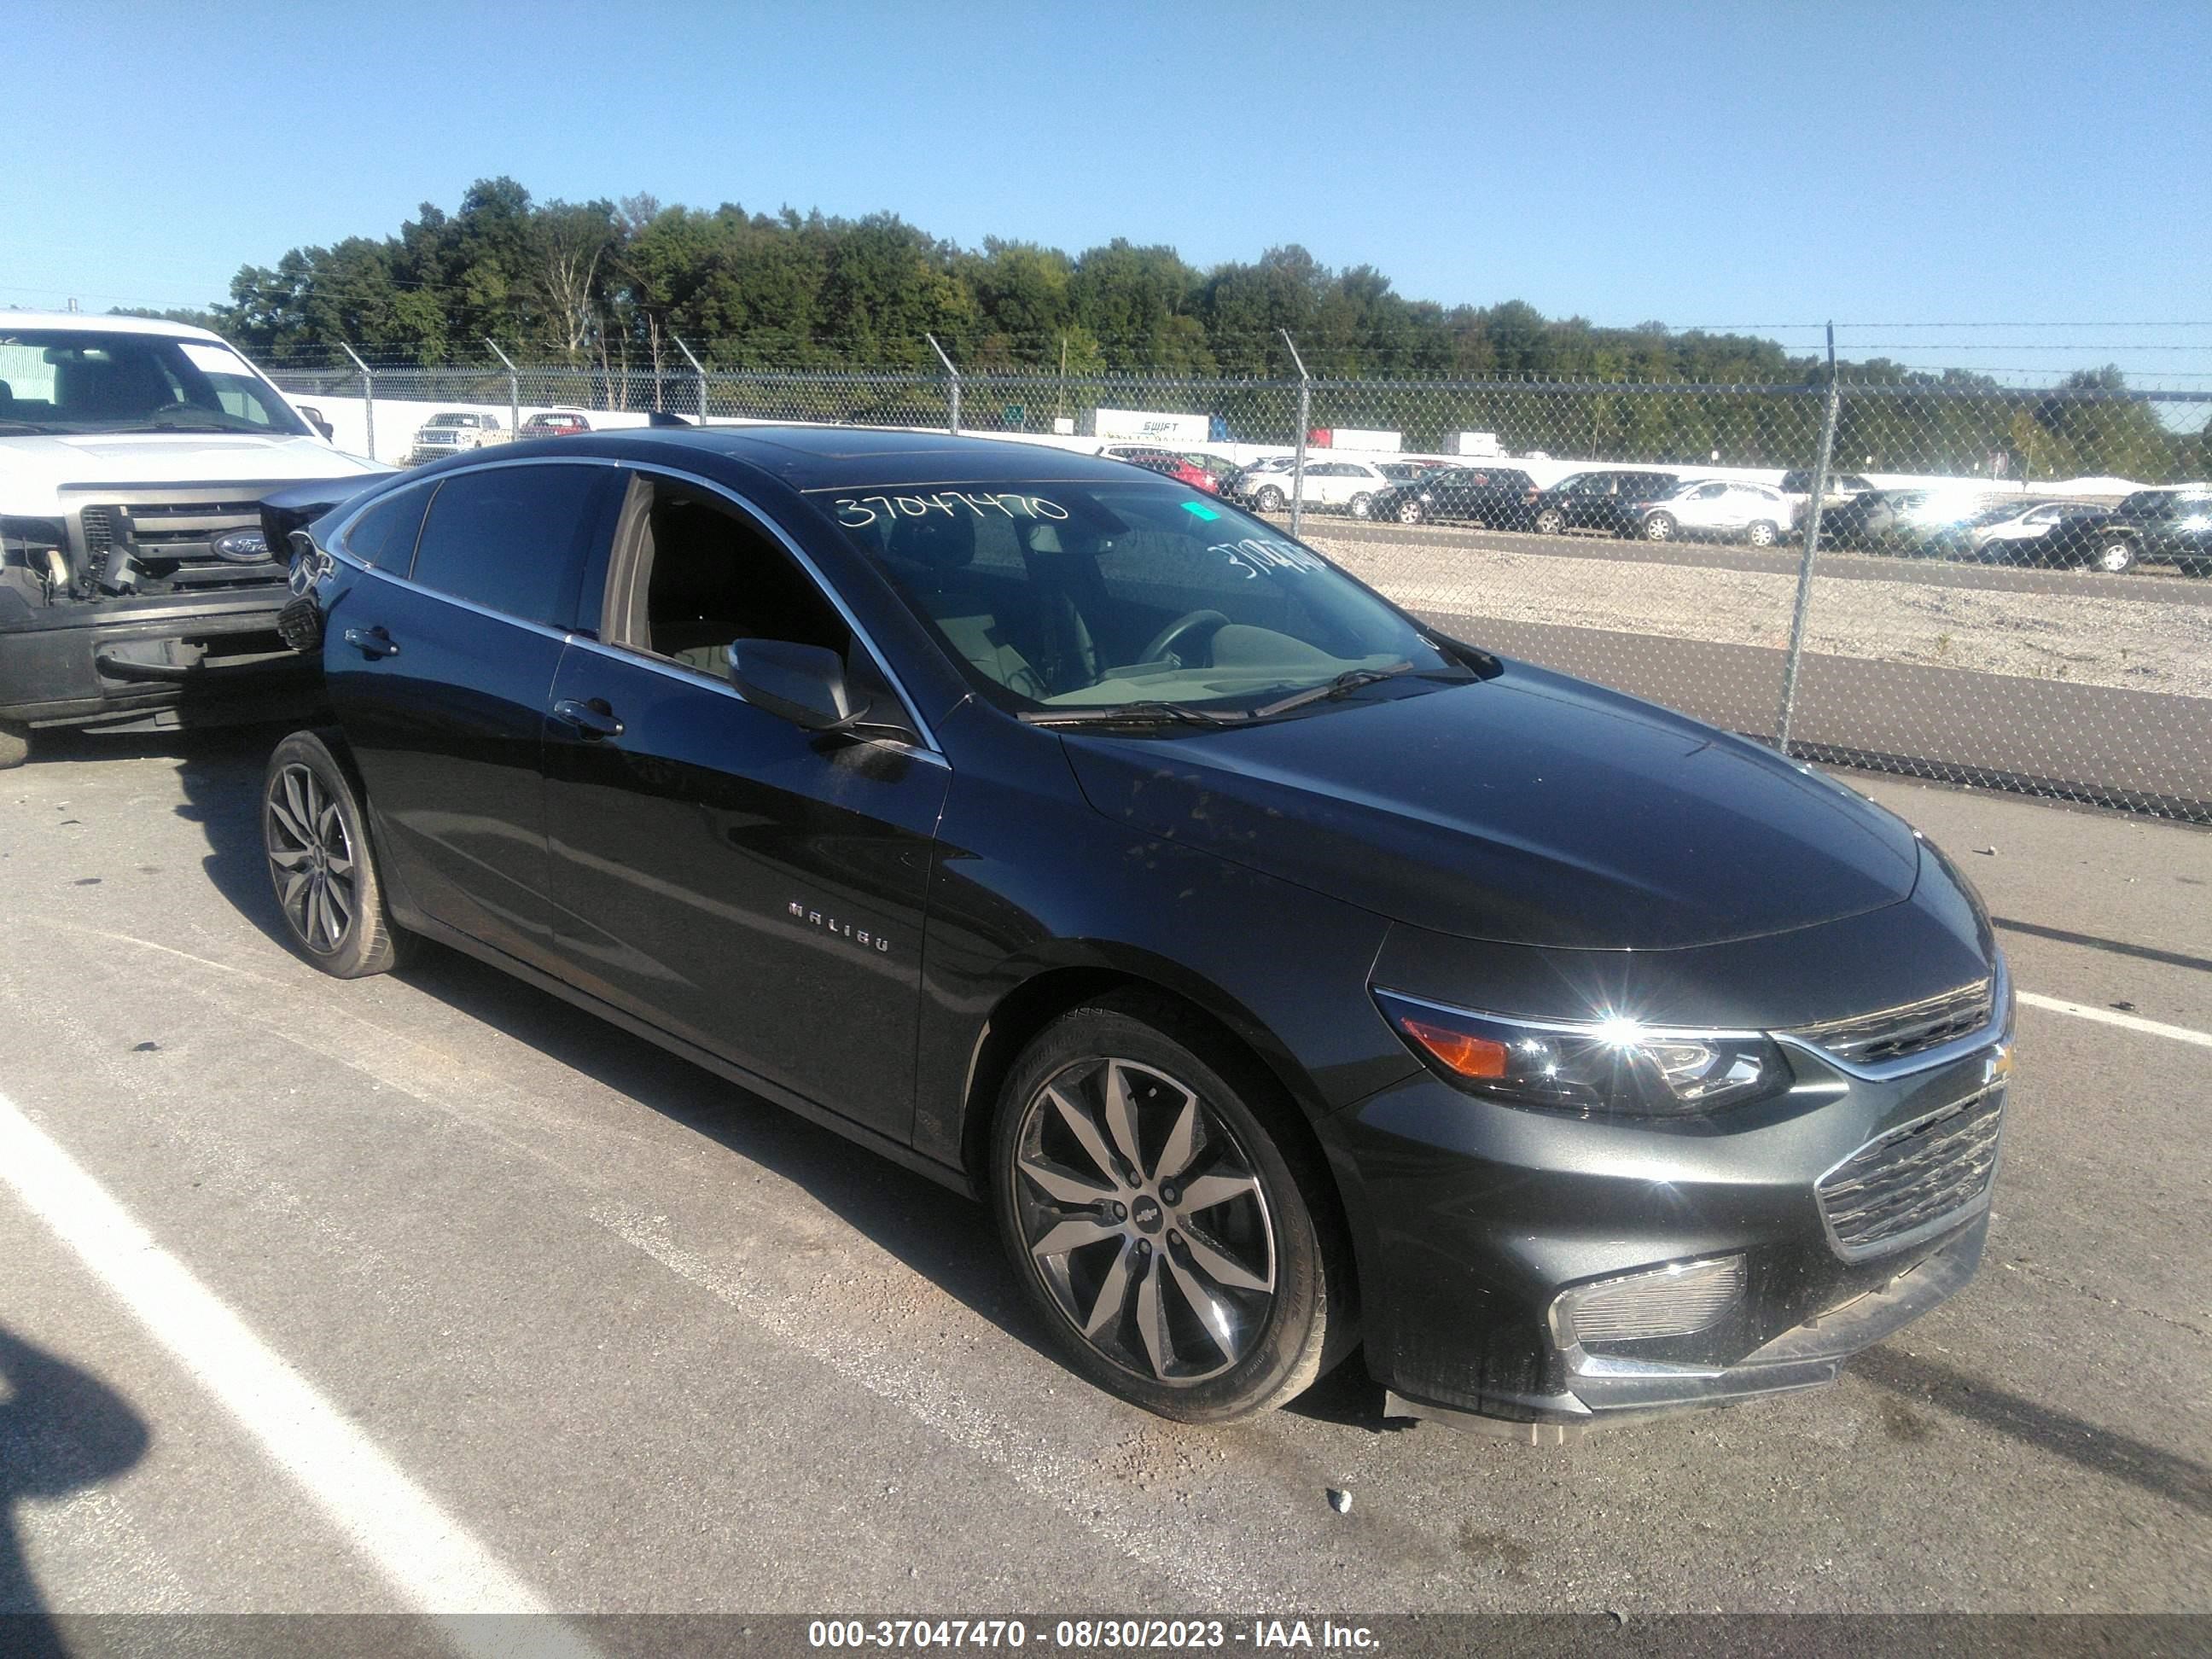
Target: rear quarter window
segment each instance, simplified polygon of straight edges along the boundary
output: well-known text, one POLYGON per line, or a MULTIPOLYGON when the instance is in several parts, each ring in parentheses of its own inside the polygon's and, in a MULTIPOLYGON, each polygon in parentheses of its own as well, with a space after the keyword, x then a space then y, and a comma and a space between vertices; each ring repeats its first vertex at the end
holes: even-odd
POLYGON ((410 567, 432 490, 427 486, 399 490, 375 502, 358 517, 343 538, 342 551, 366 565, 404 571, 410 567))

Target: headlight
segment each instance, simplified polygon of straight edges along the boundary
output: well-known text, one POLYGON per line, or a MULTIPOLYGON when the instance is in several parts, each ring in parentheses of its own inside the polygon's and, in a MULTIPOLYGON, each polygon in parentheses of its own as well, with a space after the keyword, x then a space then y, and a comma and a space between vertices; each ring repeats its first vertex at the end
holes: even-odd
POLYGON ((1788 1062, 1764 1033, 1653 1028, 1619 1015, 1583 1022, 1537 1022, 1462 1010, 1377 989, 1375 994, 1384 1014, 1419 1056, 1447 1080, 1468 1092, 1509 1103, 1594 1115, 1685 1116, 1705 1114, 1778 1092, 1794 1080, 1788 1062))

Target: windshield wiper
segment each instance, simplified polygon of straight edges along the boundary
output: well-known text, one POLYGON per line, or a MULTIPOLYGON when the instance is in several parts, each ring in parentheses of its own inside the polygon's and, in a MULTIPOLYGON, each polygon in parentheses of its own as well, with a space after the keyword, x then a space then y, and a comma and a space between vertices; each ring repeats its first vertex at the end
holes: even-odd
POLYGON ((226 411, 194 409, 190 410, 190 421, 173 417, 183 411, 161 410, 149 416, 134 429, 210 433, 267 430, 255 423, 230 415, 226 411))
POLYGON ((1337 698, 1361 687, 1411 672, 1414 665, 1409 661, 1402 661, 1382 668, 1351 670, 1339 675, 1330 681, 1252 709, 1249 718, 1261 719, 1274 716, 1314 702, 1337 698))
POLYGON ((1025 723, 1044 726, 1065 726, 1098 724, 1157 724, 1182 723, 1210 726, 1237 723, 1252 717, 1237 711, 1207 711, 1167 701, 1142 701, 1098 708, 1066 710, 1022 710, 1018 717, 1025 723))

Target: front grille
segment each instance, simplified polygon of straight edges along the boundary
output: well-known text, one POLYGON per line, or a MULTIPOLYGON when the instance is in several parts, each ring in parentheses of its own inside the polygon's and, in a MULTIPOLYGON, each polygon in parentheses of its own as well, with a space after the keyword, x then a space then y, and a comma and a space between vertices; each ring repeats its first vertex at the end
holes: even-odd
POLYGON ((231 532, 261 528, 260 503, 251 498, 208 501, 164 499, 88 503, 77 511, 86 571, 99 581, 125 553, 134 562, 136 579, 161 584, 163 591, 264 586, 276 574, 267 558, 241 564, 223 559, 215 550, 214 542, 231 532))
POLYGON ((1871 1065, 1915 1055, 1981 1030, 1990 1021, 1993 1002, 1993 981, 1986 978, 1937 995, 1892 1008, 1796 1029, 1790 1033, 1848 1062, 1871 1065))
POLYGON ((1905 1246, 1942 1230, 1986 1200, 1994 1176, 2002 1127, 2003 1085, 2000 1083, 1869 1142, 1820 1178, 1814 1188, 1832 1245, 1845 1260, 1855 1261, 1905 1246))

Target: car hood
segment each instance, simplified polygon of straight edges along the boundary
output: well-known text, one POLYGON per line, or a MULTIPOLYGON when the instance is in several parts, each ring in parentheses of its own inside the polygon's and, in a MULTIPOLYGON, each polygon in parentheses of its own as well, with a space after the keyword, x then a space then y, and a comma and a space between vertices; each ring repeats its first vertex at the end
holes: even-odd
POLYGON ((1673 949, 1767 935, 1869 912, 1910 896, 1919 869, 1916 836, 1901 821, 1840 786, 1743 740, 1637 701, 1521 663, 1488 681, 1325 706, 1314 714, 1251 726, 1139 738, 1063 732, 1079 786, 1096 811, 1156 836, 1192 845, 1436 933, 1558 948, 1673 949))
POLYGON ((354 472, 380 473, 390 470, 375 462, 341 452, 314 436, 222 434, 149 433, 142 434, 0 435, 0 511, 31 514, 58 512, 63 493, 124 486, 243 483, 266 483, 354 472))

